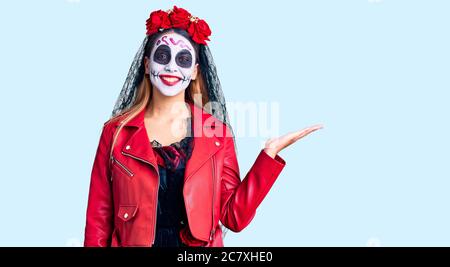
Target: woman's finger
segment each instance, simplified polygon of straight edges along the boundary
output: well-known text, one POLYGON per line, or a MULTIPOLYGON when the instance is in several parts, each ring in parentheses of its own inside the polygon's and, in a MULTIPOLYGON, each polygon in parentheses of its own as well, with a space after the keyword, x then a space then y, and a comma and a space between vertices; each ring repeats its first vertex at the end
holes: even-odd
POLYGON ((315 126, 309 127, 303 130, 299 131, 297 135, 295 137, 296 141, 297 140, 315 131, 323 128, 323 125, 317 125, 315 126))
POLYGON ((313 132, 322 128, 323 128, 323 124, 318 124, 320 125, 315 125, 304 129, 286 134, 278 138, 269 139, 266 143, 266 147, 275 148, 279 147, 279 150, 281 150, 295 142, 305 136, 313 132))

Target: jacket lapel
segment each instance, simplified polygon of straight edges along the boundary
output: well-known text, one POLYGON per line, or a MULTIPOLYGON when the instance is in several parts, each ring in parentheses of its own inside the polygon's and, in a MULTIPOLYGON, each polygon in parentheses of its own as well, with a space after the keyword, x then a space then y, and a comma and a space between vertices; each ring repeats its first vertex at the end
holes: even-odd
POLYGON ((146 130, 144 126, 141 127, 137 128, 135 132, 134 132, 121 150, 123 154, 128 155, 136 159, 150 164, 157 169, 157 161, 150 143, 146 130))
MULTIPOLYGON (((215 129, 217 119, 207 113, 201 108, 189 102, 189 107, 190 105, 193 126, 194 146, 191 156, 186 164, 184 179, 185 182, 223 146, 216 135, 210 133, 215 129)), ((134 132, 130 134, 128 140, 125 141, 123 147, 119 149, 126 155, 149 164, 156 168, 157 168, 157 161, 146 130, 144 122, 145 114, 145 108, 138 115, 129 121, 124 127, 134 130, 134 132)))
POLYGON ((130 131, 128 139, 123 142, 123 146, 120 149, 121 153, 125 155, 152 165, 155 168, 157 168, 157 164, 155 155, 149 141, 145 126, 144 127, 145 108, 133 118, 124 125, 123 130, 130 131))

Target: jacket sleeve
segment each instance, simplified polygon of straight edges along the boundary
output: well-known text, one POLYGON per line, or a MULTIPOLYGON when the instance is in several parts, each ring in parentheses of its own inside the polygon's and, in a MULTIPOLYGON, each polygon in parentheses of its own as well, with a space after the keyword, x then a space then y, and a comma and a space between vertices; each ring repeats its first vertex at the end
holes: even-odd
POLYGON ((113 208, 112 191, 110 181, 109 156, 112 134, 109 126, 106 123, 103 127, 95 157, 92 169, 91 176, 86 217, 85 235, 84 246, 109 246, 113 227, 113 208))
POLYGON ((243 230, 251 221, 255 216, 257 208, 267 194, 282 170, 286 163, 278 154, 275 158, 271 157, 262 149, 247 174, 241 182, 238 163, 234 146, 233 138, 227 134, 225 138, 225 154, 223 172, 221 178, 221 221, 226 227, 235 232, 243 230))

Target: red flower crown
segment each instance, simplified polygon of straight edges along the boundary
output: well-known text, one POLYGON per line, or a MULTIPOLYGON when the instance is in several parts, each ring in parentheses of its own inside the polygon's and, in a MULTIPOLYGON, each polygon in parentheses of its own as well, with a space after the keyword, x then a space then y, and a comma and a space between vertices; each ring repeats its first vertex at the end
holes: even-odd
POLYGON ((203 20, 191 15, 187 10, 174 6, 173 8, 166 11, 158 10, 152 12, 146 22, 147 35, 151 35, 159 31, 170 28, 179 28, 187 31, 191 37, 196 43, 206 45, 205 41, 209 41, 208 37, 211 35, 211 31, 207 23, 203 20))

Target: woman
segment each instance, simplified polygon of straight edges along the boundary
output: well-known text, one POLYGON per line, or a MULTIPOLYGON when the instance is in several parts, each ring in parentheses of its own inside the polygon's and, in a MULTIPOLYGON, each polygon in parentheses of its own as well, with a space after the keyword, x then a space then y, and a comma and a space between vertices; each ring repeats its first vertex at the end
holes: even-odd
POLYGON ((92 170, 85 233, 85 246, 223 246, 221 225, 238 233, 251 222, 259 205, 270 189, 285 165, 285 161, 277 154, 284 148, 322 126, 316 126, 268 140, 245 177, 241 180, 236 154, 234 136, 229 122, 224 99, 211 54, 206 43, 211 32, 205 21, 193 16, 184 9, 175 6, 170 11, 153 11, 147 21, 147 35, 135 58, 110 120, 104 124, 92 170))

